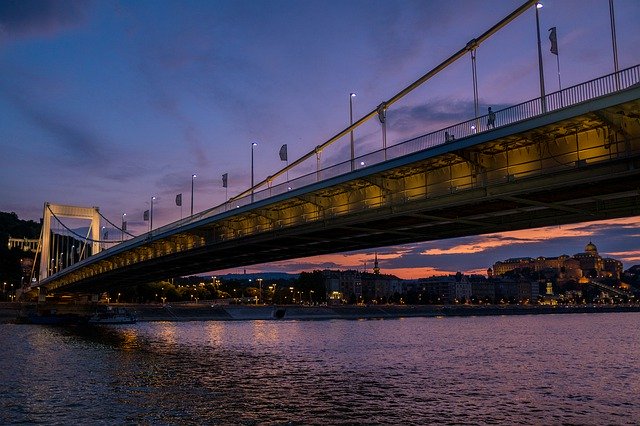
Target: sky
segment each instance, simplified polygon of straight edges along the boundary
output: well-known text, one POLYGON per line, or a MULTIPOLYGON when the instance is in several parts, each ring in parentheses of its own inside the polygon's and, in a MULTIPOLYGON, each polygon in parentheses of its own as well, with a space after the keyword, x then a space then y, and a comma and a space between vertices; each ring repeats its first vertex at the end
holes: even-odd
MULTIPOLYGON (((289 162, 305 154, 349 125, 349 94, 353 92, 354 122, 466 45, 523 3, 519 0, 460 0, 440 1, 380 0, 90 1, 0 0, 0 211, 16 212, 21 219, 40 220, 44 203, 99 207, 102 214, 117 224, 125 212, 129 230, 137 235, 147 230, 143 215, 154 195, 154 228, 188 216, 193 173, 195 212, 214 207, 251 187, 251 143, 256 141, 254 170, 257 183, 285 166, 277 154, 281 145, 287 143, 289 162), (175 195, 183 193, 183 208, 175 206, 175 195), (221 175, 229 174, 228 189, 222 187, 221 175)), ((294 272, 323 268, 370 269, 377 251, 382 272, 413 278, 453 272, 485 272, 495 261, 518 256, 554 256, 579 253, 592 240, 603 256, 619 258, 626 268, 640 263, 640 217, 624 219, 461 238, 324 256, 246 267, 247 272, 271 271, 294 272)), ((613 72, 609 0, 546 0, 539 11, 546 92, 558 90, 558 63, 549 51, 548 28, 557 27, 561 85, 567 87, 613 72)), ((539 97, 535 11, 532 7, 476 49, 480 113, 539 97)), ((471 61, 468 54, 388 109, 388 146, 474 117, 471 61)), ((619 68, 640 64, 640 0, 614 0, 619 68)), ((356 156, 380 148, 379 126, 374 120, 355 130, 356 156)), ((343 138, 323 153, 323 165, 349 158, 349 139, 343 138)), ((294 177, 312 171, 316 159, 289 173, 294 177)))

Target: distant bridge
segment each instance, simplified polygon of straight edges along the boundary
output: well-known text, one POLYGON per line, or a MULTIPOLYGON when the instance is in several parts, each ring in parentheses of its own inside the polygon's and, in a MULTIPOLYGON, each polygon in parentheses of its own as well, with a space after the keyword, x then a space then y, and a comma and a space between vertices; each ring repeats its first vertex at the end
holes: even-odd
POLYGON ((347 161, 233 201, 144 234, 77 262, 33 284, 50 291, 97 292, 111 287, 260 263, 376 247, 554 225, 640 215, 640 65, 545 96, 545 103, 539 98, 496 112, 496 129, 486 130, 486 117, 479 117, 357 158, 355 162, 347 161))

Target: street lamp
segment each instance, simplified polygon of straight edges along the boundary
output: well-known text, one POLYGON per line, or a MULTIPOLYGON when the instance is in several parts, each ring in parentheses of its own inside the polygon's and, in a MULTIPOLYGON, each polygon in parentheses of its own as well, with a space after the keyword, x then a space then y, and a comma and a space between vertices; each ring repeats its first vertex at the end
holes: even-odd
POLYGON ((257 281, 259 285, 259 298, 261 302, 262 300, 262 285, 263 279, 261 278, 257 278, 256 282, 257 281))
POLYGON ((122 213, 121 231, 121 242, 125 241, 124 240, 125 223, 125 219, 126 213, 122 213))
POLYGON ((545 90, 544 77, 542 57, 541 42, 540 33, 539 14, 538 10, 543 7, 542 3, 538 2, 537 1, 535 10, 537 35, 539 71, 540 84, 541 102, 542 113, 546 113, 547 108, 546 107, 545 90))
POLYGON ((191 181, 191 217, 193 214, 193 210, 194 192, 194 180, 197 176, 196 174, 192 174, 191 181))
POLYGON ((156 198, 157 197, 153 196, 151 197, 150 208, 150 232, 153 228, 153 203, 156 198))
POLYGON ((252 142, 251 147, 251 201, 253 204, 254 200, 254 147, 257 146, 257 142, 252 142))
MULTIPOLYGON (((354 134, 352 129, 350 133, 350 140, 351 162, 351 170, 353 171, 355 167, 354 159, 355 157, 354 134)), ((353 98, 357 95, 354 93, 350 93, 349 98, 350 123, 350 126, 354 125, 353 124, 353 98)))

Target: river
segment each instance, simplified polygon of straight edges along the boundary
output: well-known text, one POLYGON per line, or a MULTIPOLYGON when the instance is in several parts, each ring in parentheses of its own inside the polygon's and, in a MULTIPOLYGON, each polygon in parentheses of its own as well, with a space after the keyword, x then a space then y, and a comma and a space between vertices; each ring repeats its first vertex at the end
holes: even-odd
POLYGON ((0 424, 121 424, 302 425, 549 424, 640 424, 640 313, 386 319, 380 320, 143 322, 133 325, 96 328, 61 328, 31 325, 0 324, 0 424))

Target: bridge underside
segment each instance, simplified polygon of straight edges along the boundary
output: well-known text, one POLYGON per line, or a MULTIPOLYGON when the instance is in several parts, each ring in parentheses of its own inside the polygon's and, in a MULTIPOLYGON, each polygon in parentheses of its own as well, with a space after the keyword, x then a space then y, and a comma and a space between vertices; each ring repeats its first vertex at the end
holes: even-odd
POLYGON ((103 252, 103 259, 77 268, 46 283, 47 290, 74 291, 97 291, 111 287, 241 266, 337 252, 498 232, 640 215, 640 102, 636 92, 633 99, 614 104, 612 100, 575 107, 480 134, 403 157, 292 192, 285 197, 274 197, 236 211, 201 220, 179 230, 151 236, 133 248, 103 252))

